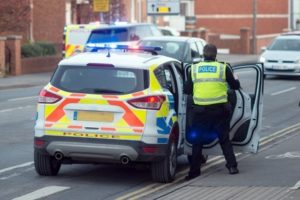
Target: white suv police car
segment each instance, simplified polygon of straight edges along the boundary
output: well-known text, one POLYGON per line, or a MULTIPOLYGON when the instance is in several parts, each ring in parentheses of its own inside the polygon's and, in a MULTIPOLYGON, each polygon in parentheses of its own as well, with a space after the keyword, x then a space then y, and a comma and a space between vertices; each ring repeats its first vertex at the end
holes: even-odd
MULTIPOLYGON (((68 163, 120 163, 125 164, 139 162, 150 163, 153 180, 164 183, 172 181, 175 177, 177 162, 177 156, 185 152, 189 155, 191 145, 185 141, 186 135, 185 131, 186 97, 183 93, 184 74, 180 70, 182 65, 179 61, 165 56, 134 52, 110 52, 89 52, 76 55, 68 59, 62 60, 55 71, 50 82, 41 90, 37 110, 37 118, 35 127, 34 150, 34 158, 35 168, 38 174, 46 176, 55 176, 59 171, 61 164, 68 163)), ((253 69, 257 76, 254 87, 255 88, 250 95, 243 91, 238 91, 235 95, 235 112, 232 119, 232 135, 237 135, 235 145, 242 146, 244 150, 255 152, 257 148, 259 128, 261 121, 261 103, 262 88, 261 67, 257 65, 239 66, 239 68, 253 69)), ((209 149, 213 150, 217 140, 208 144, 209 149)), ((147 51, 154 51, 147 48, 142 48, 147 51)))

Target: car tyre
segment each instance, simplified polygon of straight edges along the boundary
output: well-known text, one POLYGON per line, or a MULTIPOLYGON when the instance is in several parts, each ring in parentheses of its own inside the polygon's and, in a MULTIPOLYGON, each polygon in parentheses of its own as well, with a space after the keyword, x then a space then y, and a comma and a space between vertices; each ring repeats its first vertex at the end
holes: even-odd
POLYGON ((34 152, 34 163, 36 172, 40 175, 45 176, 53 176, 57 175, 59 171, 61 166, 61 162, 57 161, 53 156, 43 154, 36 150, 34 152))
POLYGON ((152 163, 151 166, 152 177, 153 181, 163 183, 168 183, 173 181, 175 177, 177 165, 177 147, 176 142, 172 141, 171 142, 168 147, 168 151, 167 155, 163 160, 155 162, 152 163))

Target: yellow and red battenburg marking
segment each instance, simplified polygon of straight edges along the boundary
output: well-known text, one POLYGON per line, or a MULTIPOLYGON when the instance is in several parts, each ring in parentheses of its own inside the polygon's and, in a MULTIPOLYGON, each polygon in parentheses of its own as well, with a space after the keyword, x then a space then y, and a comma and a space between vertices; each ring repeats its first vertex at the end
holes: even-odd
POLYGON ((69 125, 68 128, 78 129, 82 129, 83 127, 79 125, 69 125))
POLYGON ((125 113, 123 117, 123 118, 129 126, 136 127, 143 127, 144 125, 136 115, 122 102, 118 101, 108 100, 108 102, 110 105, 114 105, 122 107, 124 109, 125 113))
POLYGON ((46 121, 56 122, 62 118, 65 114, 63 109, 65 105, 66 105, 70 103, 77 103, 81 100, 79 99, 65 99, 64 101, 60 103, 60 104, 46 119, 46 121))

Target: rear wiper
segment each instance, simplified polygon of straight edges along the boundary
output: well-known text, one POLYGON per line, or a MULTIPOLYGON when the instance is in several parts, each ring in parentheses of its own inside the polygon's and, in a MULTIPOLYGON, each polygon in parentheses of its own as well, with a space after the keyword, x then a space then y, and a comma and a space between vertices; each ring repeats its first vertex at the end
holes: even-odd
POLYGON ((103 93, 110 94, 121 94, 124 92, 114 90, 102 89, 94 89, 93 92, 99 94, 103 93))

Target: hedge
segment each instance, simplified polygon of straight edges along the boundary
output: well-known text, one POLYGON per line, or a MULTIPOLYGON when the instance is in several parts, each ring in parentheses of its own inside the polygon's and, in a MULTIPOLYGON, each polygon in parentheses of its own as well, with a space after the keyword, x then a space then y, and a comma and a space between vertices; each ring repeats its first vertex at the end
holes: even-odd
POLYGON ((45 42, 35 42, 37 43, 33 43, 23 44, 21 48, 21 53, 22 57, 34 57, 50 55, 55 55, 56 53, 55 45, 51 43, 45 42))

